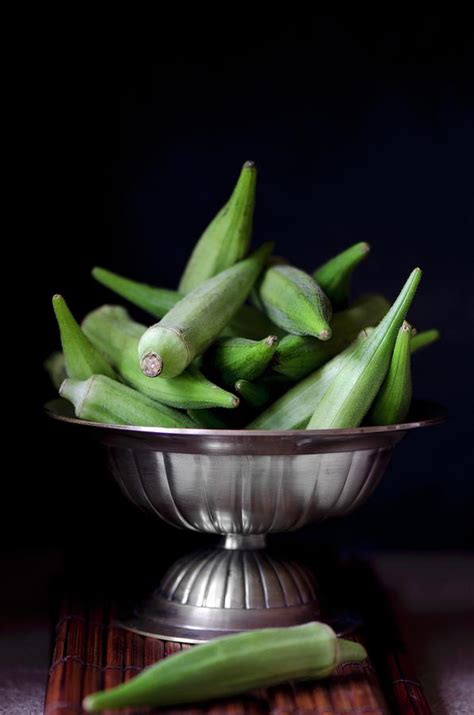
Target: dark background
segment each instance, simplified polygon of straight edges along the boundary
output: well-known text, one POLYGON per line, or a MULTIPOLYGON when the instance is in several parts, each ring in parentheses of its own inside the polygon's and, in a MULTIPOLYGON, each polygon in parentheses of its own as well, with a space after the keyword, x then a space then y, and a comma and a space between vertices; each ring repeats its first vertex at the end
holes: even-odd
POLYGON ((259 168, 254 241, 275 240, 278 252, 308 271, 351 243, 365 239, 373 245, 370 259, 357 271, 353 292, 382 291, 392 300, 412 268, 420 264, 425 274, 409 318, 420 329, 438 327, 443 340, 414 359, 414 395, 436 400, 449 408, 448 424, 414 434, 401 444, 385 477, 365 507, 351 517, 305 531, 308 540, 350 545, 420 548, 465 547, 471 545, 474 494, 472 407, 473 247, 473 131, 472 38, 466 18, 449 15, 352 15, 278 14, 259 18, 239 5, 208 15, 182 7, 177 12, 136 19, 61 18, 42 18, 41 30, 24 46, 24 78, 15 87, 18 141, 12 141, 22 202, 18 220, 27 239, 16 241, 27 291, 22 328, 28 324, 28 379, 24 396, 16 398, 20 420, 34 409, 36 421, 31 444, 21 448, 21 469, 8 481, 2 523, 8 525, 5 548, 38 549, 104 544, 110 535, 123 533, 134 544, 164 528, 137 515, 106 478, 96 447, 42 418, 42 403, 54 393, 42 369, 42 360, 59 344, 49 298, 61 291, 78 317, 100 303, 116 300, 89 277, 95 263, 155 285, 174 287, 195 240, 229 195, 243 161, 254 158, 259 168))

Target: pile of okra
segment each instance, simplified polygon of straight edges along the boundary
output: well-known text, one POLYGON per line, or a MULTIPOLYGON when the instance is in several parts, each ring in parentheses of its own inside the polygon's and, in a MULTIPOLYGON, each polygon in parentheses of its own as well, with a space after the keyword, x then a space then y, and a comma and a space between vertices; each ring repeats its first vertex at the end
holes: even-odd
POLYGON ((150 315, 150 326, 135 321, 123 305, 105 304, 85 316, 79 325, 62 296, 52 297, 63 349, 49 357, 45 364, 61 396, 72 403, 77 418, 102 423, 173 428, 279 430, 353 428, 362 424, 387 425, 405 421, 412 400, 411 354, 438 339, 438 330, 418 331, 405 320, 422 275, 420 268, 413 269, 392 305, 382 294, 365 294, 352 301, 350 293, 352 273, 369 255, 370 247, 364 242, 354 244, 307 272, 275 255, 272 242, 251 248, 257 170, 253 162, 245 162, 231 196, 199 238, 185 266, 177 290, 151 286, 96 266, 91 275, 111 292, 150 315))

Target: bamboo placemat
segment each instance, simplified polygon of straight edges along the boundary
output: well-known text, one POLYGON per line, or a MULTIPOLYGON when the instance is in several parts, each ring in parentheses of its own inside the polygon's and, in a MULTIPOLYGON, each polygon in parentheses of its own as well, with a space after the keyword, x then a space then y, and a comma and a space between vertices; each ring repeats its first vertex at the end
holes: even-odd
MULTIPOLYGON (((358 588, 353 598, 363 604, 362 613, 364 621, 362 628, 351 636, 365 645, 369 653, 369 660, 361 664, 342 665, 331 678, 315 683, 293 684, 257 691, 245 696, 213 702, 208 704, 152 711, 176 715, 383 715, 390 712, 406 715, 429 715, 430 711, 420 684, 414 675, 389 609, 369 571, 358 568, 357 575, 358 588)), ((80 701, 88 694, 102 688, 108 688, 130 679, 143 668, 188 646, 140 636, 116 627, 117 604, 106 596, 91 598, 70 595, 63 599, 56 628, 55 641, 45 701, 45 715, 77 715, 83 712, 80 701)), ((138 710, 121 710, 120 713, 137 714, 138 710)))

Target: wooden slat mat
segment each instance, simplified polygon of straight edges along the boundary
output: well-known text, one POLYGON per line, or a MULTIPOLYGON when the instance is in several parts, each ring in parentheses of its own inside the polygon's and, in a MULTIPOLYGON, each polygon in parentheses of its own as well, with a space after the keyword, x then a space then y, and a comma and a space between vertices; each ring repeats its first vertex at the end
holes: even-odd
MULTIPOLYGON (((320 682, 281 686, 199 706, 187 706, 156 711, 161 713, 195 715, 375 715, 394 713, 429 715, 430 711, 419 683, 413 673, 390 613, 370 577, 370 572, 358 571, 359 597, 363 603, 364 626, 352 637, 367 646, 370 658, 365 664, 345 664, 330 678, 320 682)), ((188 646, 140 636, 115 627, 116 604, 106 597, 69 597, 63 599, 56 629, 55 642, 45 702, 45 715, 75 715, 82 713, 81 702, 84 696, 99 689, 111 687, 131 678, 144 667, 188 646)), ((138 714, 137 710, 122 710, 121 713, 138 714)))

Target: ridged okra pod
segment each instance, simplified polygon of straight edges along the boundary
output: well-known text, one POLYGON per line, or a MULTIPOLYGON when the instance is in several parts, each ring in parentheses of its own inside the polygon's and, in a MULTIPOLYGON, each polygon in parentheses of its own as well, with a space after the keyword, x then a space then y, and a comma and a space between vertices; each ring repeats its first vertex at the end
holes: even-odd
POLYGON ((370 249, 369 243, 361 242, 350 247, 329 260, 314 271, 313 276, 314 278, 328 297, 334 309, 340 309, 347 306, 349 299, 352 274, 357 265, 368 256, 370 249))
POLYGON ((412 396, 411 361, 410 345, 412 338, 412 330, 410 324, 404 321, 399 331, 395 344, 388 371, 384 381, 376 396, 369 413, 369 423, 376 425, 398 424, 404 420, 409 410, 412 396))
POLYGON ((334 314, 331 322, 332 336, 329 341, 322 341, 310 336, 304 336, 286 335, 278 344, 272 362, 273 370, 294 380, 298 380, 309 374, 346 348, 356 337, 363 328, 376 325, 383 317, 391 306, 384 297, 379 295, 366 295, 357 305, 334 314))
POLYGON ((217 407, 230 408, 236 407, 239 403, 239 398, 209 381, 196 368, 191 367, 178 377, 170 379, 153 380, 142 374, 137 361, 137 350, 138 340, 147 328, 130 319, 126 310, 119 306, 103 306, 87 315, 81 326, 91 341, 109 360, 116 368, 123 380, 132 387, 158 402, 177 408, 188 409, 196 409, 217 407))
POLYGON ((168 706, 214 699, 236 694, 289 681, 326 678, 341 663, 363 661, 367 655, 362 645, 352 641, 339 639, 329 626, 323 623, 312 622, 302 625, 285 628, 270 628, 255 630, 218 638, 168 657, 151 666, 134 678, 112 689, 87 696, 82 704, 87 712, 127 707, 168 706))
POLYGON ((100 352, 93 346, 91 342, 81 329, 68 307, 64 298, 60 295, 54 295, 52 301, 54 310, 59 327, 66 372, 68 377, 80 380, 84 380, 95 374, 102 374, 112 378, 116 377, 114 371, 100 352))
MULTIPOLYGON (((307 426, 316 405, 328 387, 338 374, 339 369, 338 356, 293 386, 269 406, 248 425, 246 429, 265 430, 282 430, 303 429, 307 426)), ((353 343, 346 349, 346 353, 352 349, 355 344, 367 339, 370 330, 363 330, 353 343)), ((275 375, 275 378, 286 379, 282 376, 275 375)))
POLYGON ((398 332, 412 301, 421 277, 421 269, 413 270, 392 307, 380 323, 366 339, 350 348, 332 361, 339 367, 338 373, 320 399, 308 424, 307 429, 328 429, 357 427, 369 409, 387 373, 398 332))
MULTIPOLYGON (((96 266, 92 271, 93 277, 100 283, 133 304, 147 312, 154 317, 159 319, 163 318, 170 309, 183 298, 184 294, 179 292, 152 286, 129 279, 102 268, 96 266)), ((282 331, 270 321, 266 315, 253 306, 244 304, 238 310, 232 319, 222 331, 222 335, 259 340, 272 333, 283 335, 282 331)))
POLYGON ((196 426, 186 414, 156 402, 137 391, 121 383, 102 375, 94 375, 85 381, 66 379, 61 385, 60 394, 74 405, 76 416, 81 419, 94 422, 113 424, 175 428, 191 428, 196 426))
POLYGON ((252 381, 260 376, 265 370, 275 352, 278 341, 277 336, 270 335, 260 341, 254 341, 239 337, 233 338, 223 338, 216 341, 206 353, 204 357, 204 366, 212 373, 216 373, 224 383, 230 385, 241 379, 252 381))
POLYGON ((247 255, 250 244, 252 231, 257 171, 255 163, 248 160, 243 166, 237 183, 229 200, 215 217, 198 240, 187 264, 179 285, 179 290, 183 293, 188 293, 205 281, 232 266, 247 255))
POLYGON ((277 263, 267 268, 256 289, 256 301, 265 311, 270 319, 283 330, 296 335, 311 335, 321 340, 328 340, 331 336, 331 329, 329 324, 332 314, 331 303, 320 287, 310 275, 299 269, 283 263, 277 263))
POLYGON ((249 257, 204 282, 188 294, 171 309, 160 322, 150 327, 139 340, 138 355, 141 369, 147 377, 174 377, 182 373, 195 357, 203 353, 220 333, 246 299, 272 249, 272 244, 264 244, 249 257))

